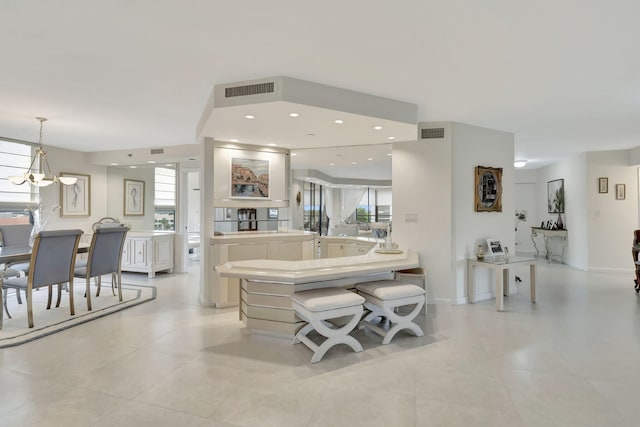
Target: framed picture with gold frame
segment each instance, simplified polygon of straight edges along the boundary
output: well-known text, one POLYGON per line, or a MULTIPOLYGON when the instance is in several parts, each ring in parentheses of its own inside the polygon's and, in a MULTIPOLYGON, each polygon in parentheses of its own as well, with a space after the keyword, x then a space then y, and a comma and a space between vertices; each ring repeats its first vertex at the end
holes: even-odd
POLYGON ((476 212, 502 212, 502 177, 503 169, 483 166, 477 166, 475 169, 475 202, 474 204, 476 212))

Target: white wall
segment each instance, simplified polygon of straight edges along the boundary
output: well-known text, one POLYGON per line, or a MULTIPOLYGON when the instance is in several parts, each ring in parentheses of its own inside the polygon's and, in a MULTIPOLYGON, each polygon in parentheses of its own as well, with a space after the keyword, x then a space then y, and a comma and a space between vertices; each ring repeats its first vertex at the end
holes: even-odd
MULTIPOLYGON (((452 131, 453 137, 453 192, 454 240, 456 272, 455 302, 464 304, 467 300, 466 291, 466 259, 475 254, 478 244, 484 244, 487 238, 497 238, 513 253, 515 252, 514 239, 514 183, 515 177, 513 165, 514 153, 514 138, 512 133, 479 127, 461 123, 453 123, 452 131), (502 168, 502 212, 475 212, 474 206, 475 194, 475 169, 478 165, 489 167, 502 168)), ((495 296, 494 283, 486 269, 477 269, 476 282, 476 298, 480 300, 495 296)))
MULTIPOLYGON (((538 188, 537 192, 538 208, 535 216, 532 220, 532 224, 540 225, 541 222, 549 220, 557 221, 557 214, 549 214, 547 202, 547 182, 558 179, 564 179, 565 197, 565 212, 562 216, 565 227, 568 231, 566 258, 566 263, 582 270, 588 270, 588 252, 589 238, 587 207, 588 193, 587 182, 587 154, 583 153, 572 158, 564 160, 546 167, 538 169, 538 188)), ((554 239, 552 249, 553 253, 560 253, 560 242, 554 239)), ((540 239, 537 246, 544 245, 540 239)))
POLYGON ((190 233, 199 233, 200 229, 200 173, 196 171, 187 173, 187 195, 186 199, 187 203, 187 231, 190 233))
MULTIPOLYGON (((80 228, 87 234, 92 233, 92 224, 107 215, 108 203, 106 195, 108 186, 107 179, 107 167, 88 164, 86 160, 86 153, 53 147, 47 147, 47 158, 54 174, 62 172, 84 174, 90 175, 91 184, 90 205, 92 214, 88 217, 74 218, 60 217, 60 208, 51 214, 46 225, 46 229, 65 229, 80 228)), ((60 188, 61 184, 40 188, 40 203, 44 210, 50 211, 53 206, 60 204, 60 188)))
POLYGON ((116 218, 121 222, 130 226, 131 230, 154 230, 154 191, 155 173, 153 168, 120 168, 110 167, 108 174, 108 216, 116 218), (131 179, 145 181, 144 194, 144 216, 124 216, 124 179, 131 179))
POLYGON ((452 205, 452 153, 450 133, 451 124, 442 124, 447 130, 443 139, 424 140, 407 142, 394 142, 392 149, 392 163, 393 219, 393 238, 400 246, 418 252, 421 266, 427 270, 427 291, 430 302, 451 303, 454 297, 452 284, 455 283, 453 264, 452 205), (406 220, 406 215, 415 215, 417 221, 411 222, 406 220))
POLYGON ((633 266, 630 255, 630 245, 633 239, 633 231, 638 228, 638 172, 636 167, 629 166, 629 150, 624 150, 613 151, 593 152, 587 153, 587 205, 584 210, 588 219, 588 269, 595 271, 633 271, 633 266), (598 193, 598 180, 601 176, 608 178, 608 193, 598 193), (616 200, 616 184, 625 184, 626 196, 624 200, 616 200))

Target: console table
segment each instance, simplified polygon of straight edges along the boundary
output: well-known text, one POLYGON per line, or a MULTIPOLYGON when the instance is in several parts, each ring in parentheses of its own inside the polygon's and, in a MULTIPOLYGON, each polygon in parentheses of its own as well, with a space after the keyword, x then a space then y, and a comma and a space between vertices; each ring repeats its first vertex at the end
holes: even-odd
POLYGON ((545 248, 545 255, 548 262, 551 262, 552 256, 558 256, 563 265, 565 262, 565 254, 567 243, 568 231, 565 229, 560 230, 556 229, 547 229, 536 227, 531 227, 531 237, 536 253, 536 257, 540 254, 534 238, 538 235, 544 236, 543 237, 545 248), (553 255, 550 245, 550 241, 554 238, 561 239, 562 250, 561 255, 553 255))
POLYGON ((536 270, 536 259, 529 257, 517 257, 492 256, 486 257, 482 260, 472 259, 467 259, 467 285, 468 299, 469 303, 475 303, 475 271, 476 267, 484 267, 494 270, 495 275, 496 297, 496 307, 497 311, 504 311, 504 295, 508 294, 509 280, 509 267, 518 264, 530 266, 530 294, 531 302, 535 304, 536 298, 535 280, 536 270))

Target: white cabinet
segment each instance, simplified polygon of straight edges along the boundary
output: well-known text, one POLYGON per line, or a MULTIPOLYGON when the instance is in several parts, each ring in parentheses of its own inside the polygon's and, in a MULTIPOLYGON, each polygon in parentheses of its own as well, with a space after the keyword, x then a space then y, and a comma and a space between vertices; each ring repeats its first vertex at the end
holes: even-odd
POLYGON ((320 240, 320 246, 321 258, 331 258, 364 255, 368 253, 377 243, 376 239, 355 238, 343 237, 322 237, 320 240))
POLYGON ((122 264, 122 271, 139 272, 147 273, 150 279, 155 277, 155 273, 159 271, 164 271, 173 272, 173 265, 174 252, 173 248, 174 232, 129 232, 125 241, 123 249, 122 264))

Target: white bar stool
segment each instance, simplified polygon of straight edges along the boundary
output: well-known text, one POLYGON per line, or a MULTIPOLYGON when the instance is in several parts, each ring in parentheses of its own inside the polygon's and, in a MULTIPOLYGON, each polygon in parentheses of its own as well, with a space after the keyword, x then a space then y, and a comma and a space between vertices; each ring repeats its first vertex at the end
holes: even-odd
POLYGON ((388 344, 400 330, 408 329, 418 336, 424 336, 422 329, 413 321, 422 308, 426 301, 425 291, 421 287, 395 280, 384 280, 372 282, 361 283, 356 286, 357 292, 366 299, 365 307, 372 311, 361 321, 361 327, 365 326, 383 338, 382 344, 388 344), (385 316, 392 326, 386 330, 371 322, 375 317, 385 316), (395 312, 397 307, 416 304, 409 314, 403 316, 395 312))
POLYGON ((354 338, 348 335, 358 324, 362 315, 364 298, 356 293, 339 288, 325 288, 295 293, 290 297, 296 314, 309 323, 300 329, 293 340, 293 344, 302 342, 314 352, 311 363, 318 363, 330 348, 339 344, 345 344, 349 346, 356 352, 361 352, 363 349, 360 343, 354 338), (327 339, 319 346, 309 339, 306 335, 312 330, 316 331, 327 339), (337 327, 326 320, 344 316, 353 316, 344 326, 337 327))

